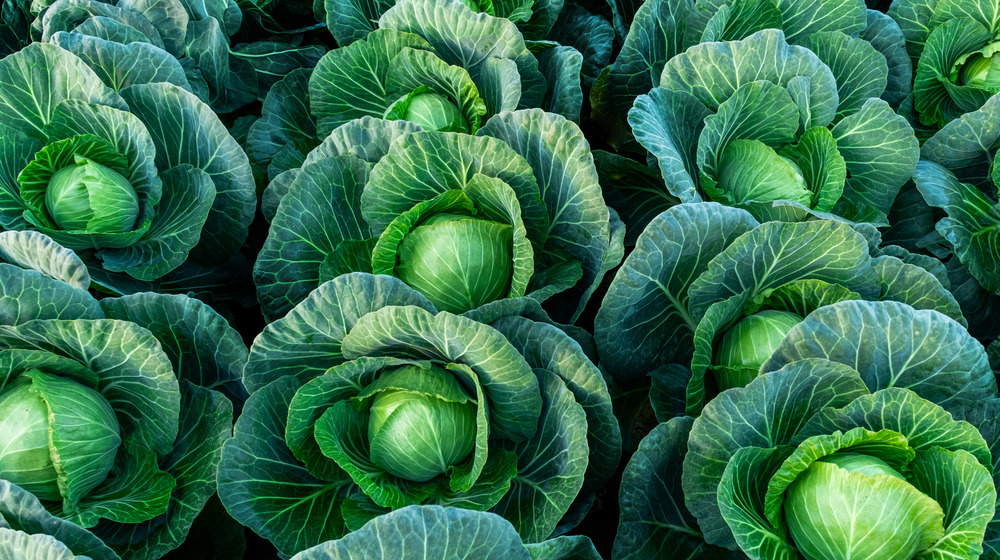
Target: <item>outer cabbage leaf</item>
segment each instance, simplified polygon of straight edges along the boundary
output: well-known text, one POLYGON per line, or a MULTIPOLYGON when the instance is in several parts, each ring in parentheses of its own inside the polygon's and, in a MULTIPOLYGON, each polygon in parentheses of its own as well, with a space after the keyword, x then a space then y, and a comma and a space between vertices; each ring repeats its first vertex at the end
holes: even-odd
POLYGON ((814 312, 792 330, 762 369, 767 372, 806 358, 822 358, 845 364, 857 370, 870 390, 898 387, 910 389, 923 398, 949 409, 958 407, 997 395, 997 385, 983 347, 957 322, 933 310, 916 310, 905 304, 887 301, 880 302, 846 301, 822 308, 814 312), (950 340, 948 355, 940 353, 939 340, 950 340))
POLYGON ((697 277, 707 269, 710 260, 738 237, 756 226, 756 222, 747 212, 711 203, 678 205, 655 218, 639 237, 635 249, 615 276, 595 320, 595 336, 602 363, 615 377, 627 382, 637 381, 647 372, 664 363, 683 363, 689 359, 691 342, 698 320, 688 312, 689 289, 697 277))

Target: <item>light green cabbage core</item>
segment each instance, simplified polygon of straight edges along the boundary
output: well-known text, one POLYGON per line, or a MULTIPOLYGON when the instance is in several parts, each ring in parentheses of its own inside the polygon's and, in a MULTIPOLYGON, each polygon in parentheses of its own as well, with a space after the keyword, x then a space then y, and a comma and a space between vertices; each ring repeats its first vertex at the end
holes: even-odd
POLYGON ((19 384, 0 395, 0 461, 0 478, 18 485, 43 500, 62 500, 49 444, 48 408, 41 396, 31 391, 30 384, 19 384))
POLYGON ((388 389, 374 395, 369 413, 368 430, 372 462, 387 472, 402 479, 423 483, 443 473, 467 457, 474 447, 476 433, 475 406, 474 402, 456 402, 445 399, 454 394, 464 395, 464 391, 451 373, 439 367, 404 366, 384 375, 383 382, 391 387, 394 377, 403 380, 415 374, 425 376, 424 385, 430 387, 439 386, 445 388, 441 395, 406 389, 388 389))
POLYGON ((18 485, 42 500, 53 501, 69 500, 69 506, 103 482, 111 470, 120 443, 119 426, 114 413, 106 399, 97 391, 71 380, 37 371, 32 371, 22 375, 0 393, 0 478, 18 485))
POLYGON ((413 92, 401 98, 387 109, 385 117, 391 120, 396 119, 405 120, 417 124, 426 130, 470 133, 469 124, 461 109, 445 96, 435 93, 428 88, 419 88, 413 92))
POLYGON ((994 43, 981 50, 967 55, 959 59, 957 63, 959 84, 993 92, 1000 92, 1000 57, 995 56, 1000 49, 1000 43, 994 43))
POLYGON ((733 204, 764 203, 785 200, 796 202, 808 207, 811 203, 812 195, 800 166, 790 158, 777 154, 772 148, 757 140, 738 139, 731 142, 726 148, 721 158, 718 175, 718 188, 725 192, 733 204))
POLYGON ((809 560, 910 560, 944 536, 944 512, 937 502, 914 487, 898 472, 882 460, 871 456, 847 452, 834 454, 812 464, 788 487, 784 502, 785 518, 795 547, 809 560))
POLYGON ((139 216, 139 201, 135 190, 126 178, 106 166, 80 156, 75 156, 75 164, 64 167, 52 175, 45 193, 45 207, 58 227, 65 230, 108 234, 132 231, 139 216))
POLYGON ((713 371, 717 385, 720 391, 735 387, 744 387, 756 378, 763 363, 767 361, 791 329, 802 321, 802 317, 790 312, 774 310, 765 310, 743 319, 727 331, 723 336, 717 348, 715 364, 713 371))
POLYGON ((424 295, 440 310, 459 314, 506 296, 510 288, 513 270, 513 229, 510 225, 454 214, 436 214, 409 232, 400 244, 397 254, 398 260, 394 275, 424 295))

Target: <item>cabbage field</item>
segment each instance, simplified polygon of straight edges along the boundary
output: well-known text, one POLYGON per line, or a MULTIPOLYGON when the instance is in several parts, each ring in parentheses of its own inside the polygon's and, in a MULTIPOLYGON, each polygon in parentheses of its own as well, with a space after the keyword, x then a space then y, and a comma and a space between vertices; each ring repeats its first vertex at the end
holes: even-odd
POLYGON ((0 560, 1000 560, 1000 2, 991 0, 0 0, 0 560))

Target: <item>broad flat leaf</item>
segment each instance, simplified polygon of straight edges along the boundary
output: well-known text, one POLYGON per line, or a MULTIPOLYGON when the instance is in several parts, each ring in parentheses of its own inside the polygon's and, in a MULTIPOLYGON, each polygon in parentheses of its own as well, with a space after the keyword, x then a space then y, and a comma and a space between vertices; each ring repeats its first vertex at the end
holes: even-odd
POLYGON ((179 379, 184 379, 195 385, 221 392, 239 408, 248 395, 242 385, 242 373, 249 353, 241 336, 224 318, 202 301, 183 295, 141 293, 117 298, 101 299, 101 307, 108 318, 130 321, 150 331, 159 341, 170 360, 179 379))
POLYGON ((713 258, 706 272, 698 277, 691 285, 689 308, 693 317, 700 319, 712 304, 738 294, 746 294, 751 300, 790 281, 809 278, 842 284, 849 288, 862 288, 867 285, 870 262, 868 246, 863 237, 843 222, 827 221, 813 221, 797 223, 768 222, 737 239, 722 252, 713 258))
POLYGON ((804 132, 795 144, 786 146, 780 151, 780 155, 792 159, 799 167, 812 196, 807 206, 819 212, 830 212, 842 195, 847 175, 845 162, 830 131, 822 127, 812 127, 804 132))
POLYGON ((282 198, 263 247, 254 266, 254 280, 257 287, 257 295, 266 317, 272 320, 281 317, 319 285, 321 266, 344 241, 360 241, 371 237, 371 231, 361 214, 361 194, 368 180, 368 165, 354 158, 341 156, 334 158, 328 158, 303 166, 282 198))
MULTIPOLYGON (((562 117, 546 113, 537 108, 495 116, 481 130, 479 135, 501 139, 529 163, 548 213, 548 230, 547 251, 550 244, 567 252, 583 264, 584 277, 576 288, 581 291, 590 287, 606 271, 604 260, 610 249, 610 221, 608 209, 605 204, 588 142, 576 124, 562 117)), ((535 223, 529 221, 533 216, 534 207, 526 204, 518 192, 522 205, 522 214, 530 239, 535 223)))
POLYGON ((899 26, 905 38, 907 52, 915 66, 920 56, 927 38, 930 33, 936 3, 931 0, 907 0, 903 1, 892 2, 887 13, 899 26))
POLYGON ((581 69, 583 87, 589 90, 603 69, 609 65, 612 52, 612 42, 614 38, 614 28, 603 16, 593 14, 577 4, 564 5, 559 17, 548 38, 561 44, 574 47, 582 54, 583 59, 581 69))
POLYGON ((227 257, 237 251, 245 241, 249 224, 252 220, 256 206, 255 185, 247 156, 211 109, 191 94, 171 84, 159 83, 129 86, 120 92, 128 103, 132 113, 145 123, 156 146, 156 165, 162 171, 181 164, 189 164, 207 173, 215 187, 216 195, 210 212, 204 224, 200 241, 190 255, 194 260, 203 264, 218 264, 220 257, 227 257), (192 136, 199 138, 198 142, 189 141, 192 136))
POLYGON ((623 560, 640 560, 650 558, 673 558, 688 560, 703 558, 711 552, 713 558, 739 558, 740 554, 713 547, 702 540, 696 520, 684 505, 681 484, 682 463, 687 450, 687 441, 693 419, 679 416, 657 426, 641 441, 638 449, 625 468, 619 493, 620 506, 622 514, 614 546, 614 557, 623 560))
POLYGON ((935 311, 929 310, 919 311, 899 302, 845 301, 817 310, 791 330, 767 363, 762 367, 762 371, 771 371, 805 358, 823 358, 847 365, 857 370, 871 391, 897 386, 910 389, 931 402, 950 408, 997 395, 997 386, 984 349, 959 323, 935 311), (949 341, 947 353, 941 351, 941 341, 949 341))
POLYGON ((842 301, 856 299, 861 299, 859 294, 850 290, 839 284, 833 284, 819 280, 808 279, 791 282, 779 287, 769 294, 765 301, 765 305, 769 308, 786 311, 805 317, 813 311, 821 307, 842 301))
POLYGON ((583 55, 572 46, 555 46, 544 50, 537 55, 540 70, 545 77, 549 86, 541 107, 547 112, 558 114, 574 122, 579 123, 583 104, 583 90, 580 76, 583 62, 583 55))
MULTIPOLYGON (((147 43, 161 48, 165 46, 160 35, 152 25, 142 15, 126 10, 121 10, 115 6, 104 4, 101 8, 91 11, 93 15, 72 29, 74 32, 123 44, 138 42, 147 43)), ((174 37, 172 44, 180 44, 174 37)), ((95 4, 91 3, 89 7, 93 8, 95 4)), ((67 28, 59 31, 69 31, 67 28)), ((59 32, 54 30, 53 35, 59 32)))
MULTIPOLYGON (((244 146, 250 161, 266 170, 268 179, 272 180, 282 172, 301 166, 305 157, 319 142, 316 127, 316 120, 310 109, 311 105, 308 87, 312 69, 299 69, 291 72, 271 88, 263 102, 260 118, 251 125, 244 146)), ((271 220, 273 213, 265 217, 271 220)))
POLYGON ((151 44, 143 42, 131 42, 126 44, 78 33, 58 32, 50 38, 51 43, 59 46, 73 53, 87 63, 107 86, 117 91, 134 84, 142 84, 160 82, 171 83, 187 90, 192 90, 181 64, 173 55, 151 44))
POLYGON ((935 277, 944 288, 950 290, 951 284, 946 266, 940 261, 934 257, 917 253, 912 253, 901 247, 896 245, 884 245, 881 249, 882 255, 895 257, 905 263, 917 266, 925 270, 935 277))
POLYGON ((949 123, 925 142, 921 149, 921 158, 935 163, 950 170, 963 181, 981 184, 989 180, 989 168, 993 160, 993 152, 1000 143, 1000 121, 996 120, 1000 112, 1000 94, 990 98, 980 110, 965 114, 949 123))
MULTIPOLYGON (((783 16, 776 2, 772 0, 737 0, 731 3, 718 5, 714 14, 706 21, 700 15, 689 18, 690 26, 687 30, 687 42, 692 43, 719 41, 740 40, 758 31, 769 28, 783 29, 783 16), (694 37, 701 31, 700 40, 694 37)), ((708 12, 707 3, 702 3, 698 7, 708 12)))
POLYGON ((245 386, 251 393, 282 376, 294 374, 302 383, 322 374, 329 368, 345 361, 341 351, 341 345, 346 334, 352 330, 360 318, 385 306, 417 306, 429 311, 435 309, 424 297, 395 278, 359 273, 352 273, 327 282, 314 291, 286 315, 268 325, 252 344, 243 380, 245 386))
POLYGON ((525 549, 520 537, 511 524, 496 514, 435 506, 421 506, 413 505, 377 517, 356 531, 338 540, 324 543, 295 555, 294 560, 388 560, 406 557, 415 560, 432 560, 442 558, 458 560, 528 560, 532 558, 525 549))
POLYGON ((802 38, 818 33, 829 31, 840 31, 848 35, 852 35, 861 31, 865 24, 865 4, 858 0, 825 0, 821 1, 799 0, 778 0, 777 4, 782 14, 783 20, 782 28, 787 35, 790 42, 797 42, 802 38))
POLYGON ((813 52, 832 70, 837 83, 839 100, 838 119, 848 115, 860 109, 867 99, 880 97, 886 89, 888 81, 888 67, 886 59, 866 40, 852 37, 842 32, 825 32, 808 35, 800 44, 813 52))
POLYGON ((188 15, 192 12, 182 1, 173 0, 165 2, 152 0, 121 0, 119 7, 132 12, 138 12, 148 21, 150 25, 158 31, 164 42, 164 46, 170 54, 179 58, 184 56, 182 39, 185 35, 188 24, 192 18, 188 15))
POLYGON ((0 92, 0 120, 7 126, 20 131, 35 139, 46 140, 43 129, 51 120, 56 107, 65 99, 76 99, 84 102, 105 105, 127 111, 127 106, 113 90, 104 85, 94 72, 81 60, 57 46, 44 43, 34 43, 19 52, 0 61, 0 82, 7 84, 25 84, 26 87, 9 87, 0 92))
POLYGON ((885 91, 881 93, 881 98, 888 102, 893 108, 898 108, 904 99, 911 93, 913 69, 912 64, 906 50, 906 41, 899 25, 889 16, 881 12, 869 9, 867 13, 867 26, 860 36, 886 58, 888 71, 885 91))
POLYGON ((87 290, 90 286, 90 275, 85 265, 75 253, 59 245, 43 234, 32 231, 0 231, 0 261, 24 268, 34 270, 61 281, 79 290, 87 290))
POLYGON ((582 493, 592 492, 603 486, 611 477, 618 466, 621 456, 621 434, 611 406, 611 397, 600 370, 590 362, 576 342, 556 326, 520 317, 503 317, 491 325, 502 333, 526 359, 532 368, 545 370, 559 377, 583 407, 587 418, 587 437, 589 453, 586 477, 582 493))
POLYGON ((666 88, 691 94, 707 107, 714 111, 746 83, 763 80, 785 87, 798 76, 809 78, 808 93, 810 116, 809 126, 825 126, 834 120, 838 104, 836 80, 829 68, 813 53, 805 48, 787 44, 783 32, 776 30, 763 30, 741 41, 721 43, 705 43, 693 46, 683 53, 669 60, 664 68, 659 85, 666 88))
POLYGON ((986 179, 986 167, 1000 138, 1000 130, 994 117, 1000 112, 1000 94, 991 98, 981 110, 966 114, 948 124, 925 144, 922 154, 926 161, 921 161, 914 174, 914 181, 925 202, 932 207, 944 209, 947 216, 936 223, 936 229, 950 244, 961 262, 988 292, 1000 293, 1000 270, 997 257, 1000 253, 1000 206, 980 189, 959 179, 956 175, 988 185, 997 181, 996 165, 992 169, 992 178, 986 179))
POLYGON ((23 230, 32 226, 24 217, 24 213, 30 207, 21 196, 19 176, 23 169, 33 161, 37 152, 43 148, 43 143, 17 130, 0 124, 0 226, 8 230, 23 230))
POLYGON ((994 515, 997 492, 992 482, 988 468, 979 462, 968 452, 933 448, 919 455, 913 465, 914 484, 944 507, 946 516, 945 537, 928 550, 929 556, 940 558, 962 554, 977 555, 982 549, 982 536, 994 515))
MULTIPOLYGON (((976 426, 988 445, 992 461, 994 486, 996 485, 999 473, 997 468, 1000 461, 1000 416, 1000 400, 991 399, 977 404, 957 416, 976 426)), ((984 557, 993 557, 1000 553, 1000 513, 995 512, 993 518, 988 525, 983 543, 984 557)), ((1000 343, 995 342, 988 348, 995 371, 1000 371, 1000 343)))
POLYGON ((972 19, 995 32, 1000 24, 1000 7, 989 0, 973 0, 969 1, 959 0, 940 0, 934 8, 934 16, 931 20, 932 25, 955 18, 967 17, 972 19))
POLYGON ((277 41, 259 40, 236 46, 231 52, 232 56, 248 65, 249 69, 241 65, 237 71, 239 75, 250 69, 257 80, 253 80, 248 76, 231 76, 231 85, 241 80, 256 81, 260 98, 266 96, 275 84, 290 72, 304 68, 312 68, 327 51, 326 47, 319 45, 302 44, 298 45, 277 41))
POLYGON ((560 559, 571 560, 600 560, 601 557, 590 538, 583 535, 558 536, 541 542, 524 545, 534 560, 556 560, 560 559))
POLYGON ((215 112, 226 113, 236 110, 256 100, 259 90, 253 66, 246 61, 231 55, 230 41, 226 31, 222 28, 221 19, 208 18, 206 19, 192 19, 187 25, 184 48, 191 62, 189 80, 197 93, 215 112))
MULTIPOLYGON (((499 514, 512 523, 525 542, 533 543, 543 541, 551 535, 563 514, 574 500, 583 484, 588 461, 589 449, 587 442, 587 419, 582 406, 578 403, 563 381, 552 373, 540 370, 538 382, 541 389, 542 401, 541 413, 538 417, 537 433, 525 442, 516 444, 506 441, 504 447, 517 454, 517 474, 512 481, 510 490, 491 511, 499 514)), ((494 406, 492 426, 496 425, 497 417, 504 413, 494 406)))
POLYGON ((127 438, 116 457, 112 475, 105 479, 103 483, 85 496, 77 512, 61 512, 62 516, 81 526, 88 528, 98 526, 100 520, 110 520, 126 524, 136 524, 150 519, 165 512, 168 508, 176 483, 173 477, 159 469, 157 462, 157 454, 127 438))
MULTIPOLYGON (((382 159, 387 153, 393 142, 402 135, 422 130, 418 125, 403 120, 391 121, 369 117, 363 117, 352 121, 336 129, 304 157, 303 166, 315 163, 322 159, 344 155, 349 155, 359 159, 370 167, 382 159)), ((261 200, 261 211, 267 220, 273 220, 281 199, 302 170, 295 168, 279 173, 265 190, 261 200)))
POLYGON ((638 142, 655 157, 668 193, 683 202, 700 202, 702 198, 698 190, 699 178, 695 157, 699 138, 705 124, 704 119, 712 113, 695 98, 687 93, 677 92, 664 88, 657 88, 635 99, 635 106, 628 112, 628 121, 638 142))
MULTIPOLYGON (((694 8, 693 0, 652 0, 638 3, 630 28, 619 29, 619 40, 624 36, 622 48, 612 65, 597 77, 591 93, 593 117, 605 127, 621 127, 624 123, 619 122, 632 106, 636 97, 659 85, 661 73, 666 62, 684 50, 683 41, 686 20, 694 8)), ((619 14, 615 12, 615 27, 620 26, 619 14)), ((628 130, 621 130, 622 135, 628 135, 628 130)), ((625 139, 617 138, 618 143, 625 139)))
POLYGON ((137 524, 105 523, 95 530, 102 539, 124 558, 152 560, 180 546, 186 539, 193 522, 216 491, 216 481, 222 444, 232 436, 233 405, 219 393, 185 382, 181 383, 181 406, 180 429, 183 436, 160 466, 177 481, 167 512, 149 521, 137 524))
MULTIPOLYGON (((59 4, 55 10, 46 10, 47 15, 34 23, 36 28, 33 33, 39 33, 42 42, 48 42, 52 35, 61 31, 77 31, 84 34, 88 29, 96 31, 95 36, 102 36, 110 39, 117 37, 127 39, 120 42, 140 41, 152 44, 163 49, 169 44, 172 54, 181 55, 179 49, 182 45, 182 34, 164 41, 156 26, 151 23, 142 12, 142 7, 136 3, 138 10, 130 9, 127 5, 119 6, 93 0, 72 0, 59 4), (131 31, 123 31, 121 27, 129 27, 131 31)), ((171 0, 160 5, 167 10, 175 10, 178 3, 171 0)))
POLYGON ((332 539, 342 537, 346 531, 341 521, 340 508, 344 498, 339 494, 345 485, 344 481, 327 482, 314 477, 297 461, 285 444, 284 435, 289 402, 300 385, 293 377, 281 377, 251 395, 235 427, 235 436, 224 444, 219 469, 219 494, 225 507, 237 521, 271 540, 282 554, 289 555, 332 539))
POLYGON ((758 225, 745 211, 712 203, 680 204, 655 218, 639 237, 636 248, 616 275, 595 319, 595 337, 603 366, 618 379, 626 382, 639 380, 649 371, 665 363, 680 363, 689 359, 691 340, 698 321, 688 312, 688 290, 694 280, 707 269, 709 261, 736 238, 758 225))
POLYGON ((909 445, 920 453, 937 447, 966 451, 985 466, 992 463, 991 454, 979 432, 968 423, 956 421, 948 411, 922 398, 912 391, 899 388, 890 388, 860 397, 843 408, 824 410, 804 424, 795 442, 797 444, 812 436, 850 430, 859 427, 874 431, 889 430, 904 435, 909 445))
POLYGON ((358 40, 363 38, 376 29, 379 17, 396 2, 389 0, 325 0, 324 4, 327 26, 339 45, 345 47, 358 40))
MULTIPOLYGON (((3 531, 18 532, 34 535, 51 535, 76 555, 83 555, 95 560, 118 560, 118 556, 97 537, 90 532, 68 521, 56 517, 49 513, 35 496, 8 482, 0 480, 0 518, 3 524, 3 531)), ((16 558, 18 552, 12 552, 11 557, 16 558)))
POLYGON ((914 264, 908 264, 897 258, 890 256, 881 256, 872 261, 881 289, 880 300, 889 300, 905 303, 916 309, 933 309, 951 318, 967 328, 968 324, 954 296, 928 271, 914 264))
POLYGON ((26 560, 75 560, 77 556, 70 549, 53 537, 45 534, 31 534, 0 527, 0 554, 12 558, 22 558, 26 560))
POLYGON ((36 319, 72 319, 83 318, 94 319, 103 317, 99 304, 88 292, 73 288, 33 270, 26 270, 4 263, 0 263, 0 272, 4 280, 0 287, 0 324, 13 325, 36 319))
POLYGON ((723 516, 737 538, 730 548, 742 547, 753 558, 773 558, 790 559, 796 557, 796 551, 786 542, 777 536, 765 516, 762 498, 765 494, 770 477, 779 467, 791 450, 786 446, 772 448, 746 447, 738 449, 729 461, 718 487, 718 501, 723 516))
MULTIPOLYGON (((831 129, 839 151, 844 158, 848 174, 841 201, 862 207, 868 206, 887 215, 901 186, 911 177, 919 159, 919 143, 905 119, 895 114, 886 102, 879 99, 868 99, 856 112, 844 118, 831 129)), ((844 213, 846 217, 851 218, 850 213, 844 213)))

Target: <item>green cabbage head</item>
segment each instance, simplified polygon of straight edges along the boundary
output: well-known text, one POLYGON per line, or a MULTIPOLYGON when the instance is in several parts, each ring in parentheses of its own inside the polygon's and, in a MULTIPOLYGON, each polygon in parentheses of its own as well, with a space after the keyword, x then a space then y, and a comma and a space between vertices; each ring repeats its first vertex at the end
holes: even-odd
POLYGON ((469 396, 451 373, 437 366, 406 365, 389 371, 359 397, 356 402, 370 403, 368 422, 368 438, 373 462, 394 476, 418 482, 425 482, 447 471, 468 456, 474 446, 476 432, 474 399, 469 396))
POLYGON ((919 133, 928 136, 966 114, 979 110, 992 95, 1000 92, 1000 58, 995 56, 1000 49, 1000 39, 996 31, 1000 22, 1000 14, 989 0, 963 0, 959 2, 929 2, 925 0, 895 0, 887 12, 899 25, 905 37, 907 50, 914 64, 912 107, 913 120, 924 127, 919 133))
POLYGON ((103 482, 111 470, 121 441, 119 424, 109 403, 99 392, 76 381, 37 370, 30 370, 0 391, 0 477, 24 488, 42 500, 63 502, 64 510, 73 511, 81 499, 103 482))
POLYGON ((425 86, 421 86, 403 97, 387 109, 385 116, 386 120, 405 120, 416 124, 427 130, 462 132, 471 132, 469 123, 462 111, 456 104, 446 97, 437 93, 425 86))
MULTIPOLYGON (((283 555, 291 556, 313 546, 362 531, 368 522, 412 505, 449 506, 497 514, 509 521, 525 544, 546 541, 562 524, 574 524, 575 506, 604 485, 619 464, 621 440, 605 381, 578 343, 555 325, 527 318, 515 304, 462 316, 438 310, 427 298, 397 277, 354 272, 326 281, 286 315, 267 326, 252 347, 242 379, 252 393, 235 428, 235 437, 224 446, 219 474, 219 497, 234 519, 272 542, 283 555), (291 525, 302 527, 302 532, 286 530, 291 525), (289 340, 308 340, 306 347, 289 340)), ((539 304, 523 298, 520 302, 542 314, 539 304)))
POLYGON ((956 69, 959 73, 959 81, 963 85, 989 91, 993 93, 1000 92, 1000 58, 995 57, 1000 48, 1000 43, 993 43, 980 51, 972 53, 961 58, 956 64, 956 69))
POLYGON ((74 154, 73 162, 55 172, 49 180, 45 195, 45 207, 60 229, 86 231, 98 233, 121 233, 132 230, 139 215, 139 202, 134 188, 122 174, 83 156, 74 154))
POLYGON ((176 282, 172 290, 188 293, 194 269, 200 270, 199 286, 222 284, 238 267, 222 267, 233 258, 237 260, 255 210, 254 180, 247 156, 210 107, 188 91, 170 82, 141 82, 137 74, 111 88, 102 83, 100 71, 88 66, 86 57, 51 43, 39 41, 0 61, 0 80, 4 85, 0 108, 0 231, 38 231, 79 255, 95 272, 92 278, 105 292, 122 294, 157 290, 151 284, 171 276, 176 282))
MULTIPOLYGON (((456 313, 461 313, 506 296, 512 279, 513 241, 513 228, 508 224, 457 214, 444 213, 431 216, 406 235, 398 247, 397 263, 392 273, 425 296, 440 309, 456 313)), ((379 271, 387 274, 391 270, 379 271)))
POLYGON ((716 365, 712 370, 719 390, 745 386, 757 376, 761 366, 765 363, 791 329, 803 319, 791 311, 765 310, 744 318, 723 335, 718 347, 716 365))
POLYGON ((913 486, 896 468, 877 456, 848 451, 839 451, 813 463, 800 474, 788 488, 784 502, 787 523, 796 546, 809 560, 822 560, 849 557, 891 560, 906 560, 927 549, 944 535, 944 513, 940 504, 913 486), (843 538, 853 533, 860 535, 855 538, 843 538), (889 510, 890 515, 878 515, 889 510))
POLYGON ((0 558, 91 558, 95 560, 157 560, 202 531, 192 528, 215 492, 220 449, 232 433, 234 404, 247 398, 240 382, 247 351, 239 334, 205 303, 187 296, 144 293, 96 300, 87 289, 92 283, 86 264, 75 253, 36 231, 1 231, 0 236, 0 558), (55 554, 67 548, 75 555, 55 554))

